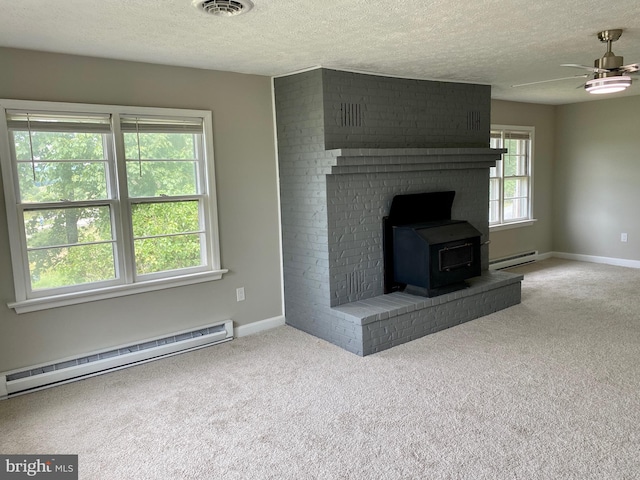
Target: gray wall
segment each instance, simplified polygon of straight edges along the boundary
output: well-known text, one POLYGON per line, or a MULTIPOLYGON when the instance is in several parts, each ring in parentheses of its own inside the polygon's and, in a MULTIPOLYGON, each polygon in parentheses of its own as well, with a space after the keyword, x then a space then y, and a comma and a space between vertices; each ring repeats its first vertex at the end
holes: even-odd
POLYGON ((25 366, 173 332, 228 318, 233 319, 238 326, 283 315, 282 305, 277 186, 271 80, 265 77, 0 48, 0 98, 201 109, 212 110, 222 267, 231 271, 218 281, 19 315, 5 305, 14 299, 4 197, 0 195, 0 371, 25 366), (246 301, 237 303, 234 290, 241 285, 246 288, 246 301))
POLYGON ((556 130, 556 107, 554 106, 492 100, 491 105, 491 124, 526 126, 535 126, 534 163, 534 218, 538 219, 532 226, 490 232, 490 240, 489 253, 490 259, 502 258, 506 256, 531 250, 537 250, 541 253, 551 252, 553 248, 553 218, 554 210, 557 206, 553 195, 555 147, 556 143, 556 130))
POLYGON ((561 106, 553 106, 492 100, 491 124, 532 125, 536 127, 534 176, 534 216, 538 220, 533 226, 491 232, 490 258, 494 259, 528 250, 537 250, 541 253, 555 252, 640 261, 640 218, 637 212, 640 201, 640 122, 637 115, 640 110, 640 96, 608 98, 561 106), (619 236, 623 232, 628 233, 628 243, 622 243, 619 236))
POLYGON ((557 121, 556 166, 554 173, 554 198, 555 212, 553 228, 554 249, 561 252, 635 260, 640 260, 640 121, 638 115, 640 111, 640 96, 632 96, 562 106, 558 107, 557 121), (623 232, 628 233, 628 243, 621 243, 619 235, 623 232))

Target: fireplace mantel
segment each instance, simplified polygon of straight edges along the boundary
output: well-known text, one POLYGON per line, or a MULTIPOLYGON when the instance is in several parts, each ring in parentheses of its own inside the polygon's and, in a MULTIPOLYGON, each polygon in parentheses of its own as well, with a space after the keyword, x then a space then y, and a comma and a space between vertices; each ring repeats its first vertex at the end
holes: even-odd
POLYGON ((483 148, 446 148, 441 148, 346 148, 327 150, 328 152, 337 157, 399 157, 403 156, 412 157, 418 156, 423 157, 433 157, 453 155, 458 156, 468 156, 487 155, 498 156, 508 151, 505 149, 483 148))
POLYGON ((326 150, 330 164, 324 174, 340 174, 394 172, 459 169, 488 168, 494 166, 506 149, 479 148, 346 148, 344 149, 326 150))

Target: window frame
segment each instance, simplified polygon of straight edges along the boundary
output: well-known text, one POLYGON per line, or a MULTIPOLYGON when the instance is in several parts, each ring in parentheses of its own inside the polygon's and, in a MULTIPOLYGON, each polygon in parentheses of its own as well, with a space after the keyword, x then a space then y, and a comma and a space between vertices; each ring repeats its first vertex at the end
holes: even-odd
MULTIPOLYGON (((15 291, 15 301, 7 305, 18 313, 22 313, 198 283, 217 280, 229 271, 220 267, 220 256, 214 157, 213 152, 212 111, 203 110, 50 102, 4 99, 0 99, 0 165, 2 173, 15 291), (56 114, 106 114, 111 117, 110 133, 106 134, 107 144, 104 148, 112 151, 113 159, 107 158, 107 170, 106 187, 109 198, 99 201, 113 209, 112 222, 113 235, 117 246, 114 250, 114 267, 117 281, 89 283, 60 288, 44 289, 36 293, 31 290, 30 274, 27 253, 26 233, 23 222, 24 203, 19 202, 19 189, 18 164, 7 122, 7 110, 18 110, 56 114), (181 196, 159 197, 129 197, 128 193, 124 139, 120 118, 133 116, 184 119, 199 119, 202 123, 201 159, 197 174, 202 176, 197 187, 203 190, 194 195, 184 196, 192 200, 197 198, 199 203, 199 216, 205 236, 203 255, 208 261, 202 266, 141 275, 136 275, 132 266, 135 262, 133 244, 134 239, 131 220, 132 206, 137 203, 151 203, 155 201, 177 201, 181 196)), ((56 208, 83 205, 82 201, 70 202, 53 202, 56 208)))
MULTIPOLYGON (((509 221, 504 221, 504 184, 505 178, 513 178, 504 176, 504 154, 502 155, 501 162, 502 171, 498 177, 493 177, 489 176, 489 180, 498 178, 500 182, 499 205, 501 220, 497 223, 489 223, 490 232, 529 226, 533 225, 537 220, 534 216, 534 159, 535 137, 535 126, 530 126, 510 125, 492 124, 490 128, 490 133, 500 131, 503 140, 506 132, 527 132, 529 136, 528 168, 529 172, 526 176, 528 180, 528 193, 527 197, 528 201, 527 217, 509 221)), ((489 203, 492 199, 489 195, 489 203)))

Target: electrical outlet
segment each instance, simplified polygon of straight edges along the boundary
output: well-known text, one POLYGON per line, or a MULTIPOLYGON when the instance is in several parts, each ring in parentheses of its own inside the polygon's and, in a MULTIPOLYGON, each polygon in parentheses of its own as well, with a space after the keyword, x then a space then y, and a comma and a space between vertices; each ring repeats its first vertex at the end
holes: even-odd
POLYGON ((627 233, 621 233, 621 237, 620 238, 621 242, 628 242, 628 237, 627 233))
POLYGON ((241 287, 236 289, 237 302, 240 302, 245 300, 245 292, 244 287, 241 287))

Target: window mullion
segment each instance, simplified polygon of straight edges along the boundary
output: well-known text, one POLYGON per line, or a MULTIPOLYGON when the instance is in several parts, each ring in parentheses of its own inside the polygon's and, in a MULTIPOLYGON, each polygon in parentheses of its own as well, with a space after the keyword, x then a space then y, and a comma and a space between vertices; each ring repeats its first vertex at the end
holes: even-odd
MULTIPOLYGON (((504 223, 504 183, 505 179, 504 172, 504 168, 506 161, 504 152, 501 157, 499 176, 500 176, 499 189, 499 222, 500 224, 504 223)), ((503 129, 501 132, 501 148, 505 148, 505 132, 503 129)))
POLYGON ((130 199, 129 203, 132 205, 138 204, 153 203, 172 203, 186 201, 202 201, 205 199, 205 195, 201 194, 193 194, 191 195, 160 196, 158 197, 135 197, 130 199))
POLYGON ((109 205, 113 203, 111 199, 101 199, 99 200, 83 200, 71 201, 45 202, 36 203, 28 202, 18 204, 18 208, 19 208, 25 211, 32 210, 60 209, 65 208, 95 207, 109 205))
POLYGON ((131 215, 131 204, 128 194, 124 140, 121 129, 120 117, 119 113, 114 113, 112 118, 113 150, 114 159, 111 163, 114 171, 113 196, 116 202, 115 211, 115 220, 116 242, 118 253, 118 265, 120 276, 127 285, 134 282, 134 262, 133 237, 131 215))

